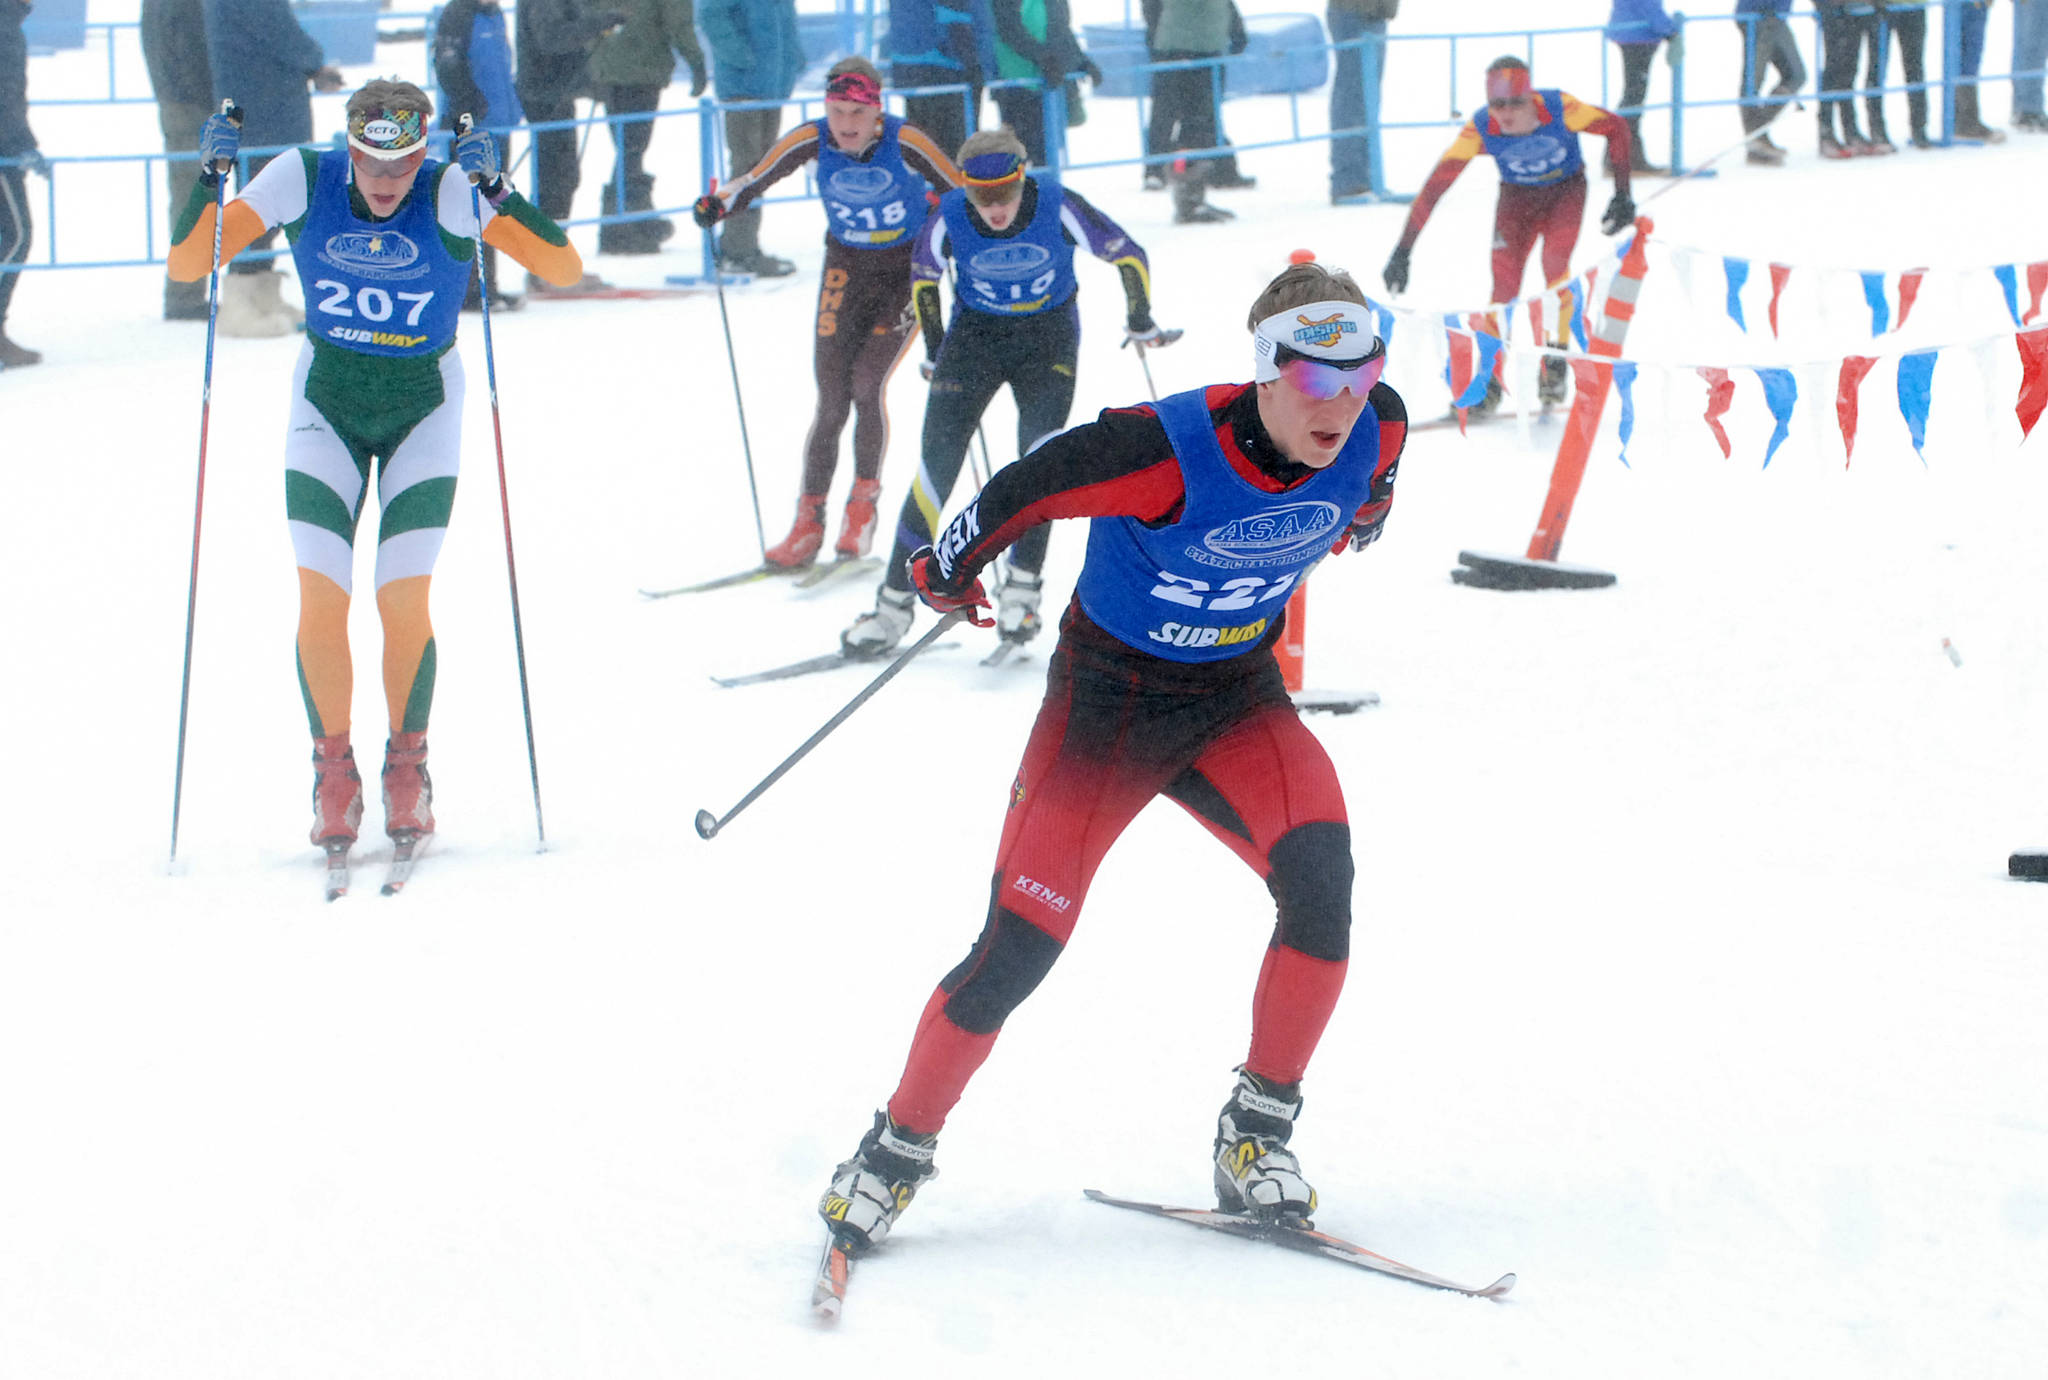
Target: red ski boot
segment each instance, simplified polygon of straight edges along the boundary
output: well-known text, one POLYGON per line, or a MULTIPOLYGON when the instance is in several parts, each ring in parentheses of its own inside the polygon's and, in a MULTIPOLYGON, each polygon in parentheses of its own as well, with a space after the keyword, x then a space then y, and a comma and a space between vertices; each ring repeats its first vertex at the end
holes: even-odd
POLYGON ((867 556, 872 549, 877 519, 877 502, 882 488, 878 479, 857 480, 853 485, 845 507, 842 528, 835 545, 835 556, 840 559, 853 559, 867 556))
POLYGON ((433 833, 435 826, 431 807, 432 783, 426 768, 427 748, 425 732, 393 733, 388 740, 382 778, 387 834, 398 841, 433 833))
POLYGON ((795 521, 789 533, 782 542, 768 549, 764 558, 769 565, 790 569, 806 566, 813 562, 822 545, 824 534, 823 519, 826 501, 823 495, 804 495, 798 499, 795 521))
POLYGON ((356 766, 348 734, 314 738, 315 781, 312 794, 313 818, 309 841, 320 847, 337 846, 344 849, 356 841, 363 810, 363 796, 361 778, 356 766))

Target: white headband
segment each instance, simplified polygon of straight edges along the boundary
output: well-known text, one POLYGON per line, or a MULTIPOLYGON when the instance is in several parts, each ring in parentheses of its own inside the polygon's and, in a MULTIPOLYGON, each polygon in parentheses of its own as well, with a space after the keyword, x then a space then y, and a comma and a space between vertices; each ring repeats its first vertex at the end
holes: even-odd
POLYGON ((1370 356, 1379 345, 1376 319, 1367 307, 1351 301, 1325 300, 1278 312, 1259 322, 1254 332, 1255 381, 1263 383, 1279 378, 1278 352, 1281 347, 1299 354, 1345 364, 1358 362, 1370 356))

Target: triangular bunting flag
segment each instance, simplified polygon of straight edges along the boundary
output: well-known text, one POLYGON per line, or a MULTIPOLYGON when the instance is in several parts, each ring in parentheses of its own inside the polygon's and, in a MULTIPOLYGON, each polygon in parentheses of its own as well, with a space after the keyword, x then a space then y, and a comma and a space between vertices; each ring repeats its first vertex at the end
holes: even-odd
MULTIPOLYGON (((1502 340, 1498 332, 1498 328, 1486 313, 1472 313, 1468 321, 1480 355, 1474 372, 1481 384, 1479 397, 1484 398, 1484 380, 1504 378, 1505 359, 1502 340)), ((1471 406, 1480 399, 1476 398, 1460 405, 1471 406)))
POLYGON ((1720 447, 1725 459, 1732 457, 1732 446, 1720 420, 1732 404, 1735 390, 1735 385, 1727 370, 1715 367, 1699 367, 1696 372, 1709 384, 1708 402, 1704 418, 1720 447))
POLYGON ((1633 386, 1638 368, 1633 362, 1617 361, 1611 366, 1613 380, 1618 390, 1620 399, 1620 415, 1618 427, 1621 463, 1628 466, 1627 451, 1634 427, 1635 417, 1633 395, 1633 386))
POLYGON ((1790 422, 1798 394, 1797 385, 1791 370, 1780 368, 1756 368, 1755 372, 1763 386, 1767 403, 1776 421, 1774 430, 1769 440, 1763 466, 1767 469, 1776 451, 1788 435, 1790 422))
POLYGON ((1871 333, 1874 338, 1904 327, 1917 295, 1926 270, 1917 269, 1896 275, 1881 271, 1860 273, 1865 296, 1872 313, 1871 333))
POLYGON ((1898 311, 1895 329, 1902 330, 1905 326, 1918 294, 1926 272, 1925 268, 1911 270, 1901 274, 1898 281, 1898 311))
POLYGON ((2015 342, 2021 359, 2022 371, 2016 413, 2022 427, 2024 441, 2048 404, 2048 327, 2016 333, 2015 342))
POLYGON ((1572 338, 1582 352, 1590 349, 1585 322, 1585 296, 1578 279, 1573 279, 1564 286, 1569 298, 1569 314, 1568 325, 1572 338))
POLYGON ((1792 271, 1791 266, 1771 262, 1768 267, 1772 289, 1768 312, 1768 317, 1773 337, 1777 338, 1779 334, 1779 306, 1782 293, 1792 271))
POLYGON ((1748 261, 1724 255, 1723 262, 1727 282, 1726 303, 1727 313, 1743 331, 1747 330, 1739 293, 1746 282, 1749 269, 1748 261))
POLYGON ((1446 315, 1444 322, 1448 353, 1444 377, 1452 399, 1452 406, 1461 412, 1483 396, 1484 376, 1476 373, 1472 337, 1459 329, 1459 323, 1456 315, 1446 315), (1479 393, 1468 397, 1476 379, 1480 384, 1479 393))
POLYGON ((1858 427, 1859 391, 1862 381, 1877 361, 1874 357, 1850 356, 1842 361, 1837 388, 1836 408, 1845 447, 1845 469, 1852 455, 1858 427))
POLYGON ((2002 265, 1993 268, 1993 273, 2001 288, 2007 307, 2015 326, 2023 325, 2017 298, 2018 292, 2015 265, 2002 265))
POLYGON ((1924 445, 1931 400, 1931 380, 1937 357, 1937 351, 1921 351, 1903 356, 1899 361, 1897 379, 1897 393, 1901 413, 1906 421, 1916 452, 1925 464, 1924 445))
POLYGON ((2041 313, 2044 291, 2048 291, 2048 260, 2027 265, 2027 282, 2030 306, 2021 323, 2030 326, 2041 313))

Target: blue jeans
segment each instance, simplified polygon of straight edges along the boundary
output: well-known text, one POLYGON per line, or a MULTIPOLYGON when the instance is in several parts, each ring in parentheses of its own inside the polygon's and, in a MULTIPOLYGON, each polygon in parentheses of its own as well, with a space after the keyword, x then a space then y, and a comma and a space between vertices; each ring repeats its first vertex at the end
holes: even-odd
POLYGON ((1336 65, 1330 93, 1331 163, 1331 190, 1333 195, 1358 191, 1372 186, 1368 126, 1377 126, 1379 79, 1384 69, 1386 20, 1365 20, 1348 11, 1332 6, 1325 13, 1332 43, 1343 44, 1375 34, 1381 41, 1335 51, 1336 65), (1374 107, 1368 112, 1365 99, 1365 62, 1372 62, 1374 107))
POLYGON ((1975 77, 1981 69, 1987 20, 1987 6, 1975 3, 1967 3, 1962 6, 1960 23, 1959 74, 1965 77, 1975 77))
POLYGON ((2043 66, 2048 64, 2048 0, 2014 0, 2013 83, 2013 109, 2015 114, 2045 115, 2043 66), (2019 72, 2031 72, 2032 76, 2020 77, 2019 72))

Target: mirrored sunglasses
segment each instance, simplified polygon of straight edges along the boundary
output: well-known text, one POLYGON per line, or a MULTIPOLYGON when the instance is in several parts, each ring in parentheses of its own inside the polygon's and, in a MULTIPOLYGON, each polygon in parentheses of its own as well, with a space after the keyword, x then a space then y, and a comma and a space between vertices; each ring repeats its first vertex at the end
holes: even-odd
POLYGON ((1276 352, 1276 366, 1280 376, 1305 395, 1318 401, 1329 401, 1349 388, 1355 398, 1364 399, 1383 374, 1386 359, 1384 343, 1376 340, 1372 351, 1361 359, 1353 361, 1333 361, 1303 354, 1283 346, 1276 352))

